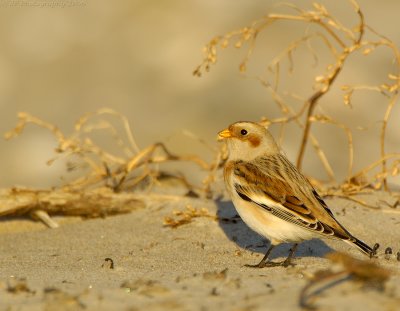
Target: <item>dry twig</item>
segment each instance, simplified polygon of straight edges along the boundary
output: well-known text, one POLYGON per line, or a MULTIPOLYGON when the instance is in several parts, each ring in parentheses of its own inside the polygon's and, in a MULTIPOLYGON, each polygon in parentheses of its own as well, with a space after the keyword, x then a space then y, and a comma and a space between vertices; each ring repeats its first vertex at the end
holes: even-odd
POLYGON ((175 229, 176 228, 185 224, 191 223, 193 219, 193 218, 204 217, 216 219, 216 215, 211 215, 208 210, 204 208, 200 209, 193 208, 192 206, 188 205, 184 211, 174 211, 174 217, 165 217, 164 222, 164 226, 170 227, 175 229))
POLYGON ((378 33, 366 24, 362 11, 355 0, 348 0, 358 19, 357 26, 346 26, 330 13, 326 7, 318 3, 313 3, 313 8, 306 10, 291 4, 285 5, 294 10, 294 14, 271 13, 247 26, 212 39, 205 47, 203 62, 194 70, 194 75, 201 76, 203 71, 210 71, 211 65, 216 64, 219 47, 225 49, 233 40, 236 48, 247 46, 247 52, 239 67, 241 72, 245 72, 249 61, 259 39, 259 34, 277 22, 302 23, 306 25, 316 25, 316 28, 307 27, 305 35, 290 43, 283 51, 273 58, 268 66, 272 82, 261 78, 257 78, 268 89, 279 108, 283 116, 271 120, 263 119, 263 124, 280 124, 283 134, 284 126, 293 121, 299 126, 302 132, 302 137, 297 158, 297 166, 301 168, 308 140, 311 139, 314 147, 331 181, 336 180, 332 168, 327 159, 316 138, 312 135, 311 126, 314 121, 332 124, 344 130, 348 139, 349 150, 348 157, 348 172, 346 181, 341 189, 345 191, 341 195, 346 195, 346 187, 354 188, 351 182, 361 175, 368 179, 367 184, 376 189, 389 190, 387 181, 389 177, 398 175, 399 170, 398 165, 400 155, 390 156, 386 153, 385 146, 387 127, 392 110, 398 99, 398 92, 400 84, 400 52, 392 41, 378 33), (381 168, 379 172, 369 178, 372 169, 368 167, 362 170, 361 174, 356 175, 352 173, 354 158, 352 135, 350 128, 341 122, 325 116, 314 114, 315 108, 320 104, 321 100, 330 90, 351 56, 358 53, 367 56, 377 48, 385 48, 394 56, 394 71, 388 74, 389 82, 384 82, 377 85, 346 85, 340 86, 344 93, 343 103, 347 106, 352 106, 352 98, 355 92, 362 90, 373 91, 383 95, 388 104, 382 119, 382 125, 380 133, 380 157, 377 161, 381 168), (312 48, 310 42, 319 39, 328 49, 334 61, 324 67, 325 71, 315 77, 314 93, 303 101, 302 109, 297 112, 285 101, 284 93, 277 90, 281 79, 281 68, 284 61, 288 62, 289 74, 293 71, 294 63, 293 56, 297 48, 302 45, 306 45, 313 57, 318 61, 318 51, 312 48), (390 159, 393 164, 390 170, 388 165, 390 159), (304 122, 299 121, 304 117, 304 122))
POLYGON ((334 253, 330 253, 326 256, 332 263, 341 265, 341 270, 337 271, 333 271, 330 269, 317 272, 306 286, 301 290, 299 303, 302 308, 312 310, 317 308, 309 301, 322 292, 338 284, 348 280, 359 282, 366 286, 373 287, 379 290, 383 289, 385 283, 389 278, 392 273, 388 270, 378 266, 374 263, 370 261, 359 260, 343 253, 335 252, 334 253))
POLYGON ((158 164, 173 161, 185 161, 190 162, 209 173, 202 186, 198 187, 192 186, 182 174, 166 174, 170 177, 179 180, 188 189, 188 193, 194 195, 198 192, 207 197, 211 191, 210 185, 214 180, 220 160, 218 155, 213 163, 207 163, 196 155, 175 155, 162 143, 156 143, 140 150, 137 145, 131 132, 129 123, 125 117, 110 109, 105 108, 94 113, 85 115, 76 122, 73 133, 66 136, 57 126, 25 113, 18 113, 19 122, 13 130, 4 135, 8 139, 20 135, 28 124, 33 124, 46 129, 53 133, 57 141, 58 145, 55 150, 60 155, 47 162, 50 164, 62 157, 73 158, 83 161, 83 165, 70 165, 70 168, 79 167, 87 167, 88 171, 78 178, 55 190, 43 190, 19 189, 3 190, 0 197, 1 204, 0 216, 9 215, 22 215, 27 214, 44 222, 50 227, 54 228, 59 226, 48 216, 53 214, 76 215, 95 217, 118 213, 123 213, 144 205, 143 202, 124 190, 132 190, 139 185, 145 182, 150 186, 167 175, 158 169, 158 164), (108 130, 125 155, 119 155, 117 149, 110 152, 95 143, 89 135, 98 130, 108 130), (122 135, 111 122, 104 119, 107 116, 116 117, 121 121, 124 131, 122 135))

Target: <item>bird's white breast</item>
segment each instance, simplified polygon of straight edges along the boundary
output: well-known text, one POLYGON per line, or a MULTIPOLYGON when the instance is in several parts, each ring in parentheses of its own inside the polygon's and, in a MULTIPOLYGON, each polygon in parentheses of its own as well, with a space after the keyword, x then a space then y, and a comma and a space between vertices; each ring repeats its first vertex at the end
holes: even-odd
POLYGON ((234 196, 233 202, 238 213, 244 222, 252 229, 261 235, 269 239, 272 244, 278 244, 284 242, 298 242, 312 238, 314 234, 307 230, 289 222, 281 219, 273 215, 269 212, 260 207, 254 203, 245 201, 238 196, 234 196))

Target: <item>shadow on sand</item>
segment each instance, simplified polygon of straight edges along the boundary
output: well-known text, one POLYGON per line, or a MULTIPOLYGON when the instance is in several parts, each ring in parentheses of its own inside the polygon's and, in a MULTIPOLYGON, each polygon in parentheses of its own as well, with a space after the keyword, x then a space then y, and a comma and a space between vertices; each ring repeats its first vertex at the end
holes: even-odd
MULTIPOLYGON (((217 213, 219 220, 219 224, 228 238, 236 243, 240 247, 253 252, 264 254, 271 243, 250 229, 241 219, 237 213, 233 204, 229 201, 217 201, 216 203, 218 208, 217 213)), ((312 239, 314 240, 305 241, 299 244, 299 246, 295 254, 295 257, 323 257, 328 253, 332 251, 332 249, 322 241, 318 239, 312 239)), ((277 246, 272 252, 270 258, 272 260, 279 258, 286 258, 292 244, 286 243, 277 246)))

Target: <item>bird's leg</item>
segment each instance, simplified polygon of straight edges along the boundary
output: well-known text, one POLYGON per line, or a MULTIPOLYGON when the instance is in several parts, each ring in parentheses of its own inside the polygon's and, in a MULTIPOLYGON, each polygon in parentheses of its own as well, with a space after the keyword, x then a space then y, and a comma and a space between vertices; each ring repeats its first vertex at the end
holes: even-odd
POLYGON ((268 258, 272 250, 272 249, 276 246, 271 244, 265 255, 261 261, 257 264, 255 265, 251 265, 247 264, 244 266, 249 267, 256 268, 273 267, 280 266, 287 267, 290 265, 292 265, 291 260, 293 257, 299 243, 295 243, 291 248, 288 256, 284 261, 280 262, 274 262, 268 261, 268 258))
POLYGON ((281 266, 288 267, 290 265, 294 265, 291 262, 291 261, 298 246, 298 243, 294 243, 290 250, 289 249, 289 254, 287 258, 281 263, 283 265, 281 266))
POLYGON ((254 265, 247 264, 244 266, 248 267, 257 268, 262 268, 270 265, 273 262, 268 261, 268 258, 271 252, 275 246, 276 245, 271 244, 263 258, 258 264, 254 265))

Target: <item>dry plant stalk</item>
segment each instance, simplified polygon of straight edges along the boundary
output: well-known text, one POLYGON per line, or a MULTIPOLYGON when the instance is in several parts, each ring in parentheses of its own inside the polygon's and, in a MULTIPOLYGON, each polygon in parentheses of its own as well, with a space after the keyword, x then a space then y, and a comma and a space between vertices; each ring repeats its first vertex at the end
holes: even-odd
POLYGON ((188 224, 192 222, 194 218, 203 217, 209 218, 216 219, 216 215, 211 215, 207 209, 206 208, 196 209, 189 205, 187 205, 185 210, 181 211, 173 211, 174 217, 165 217, 164 220, 164 226, 174 228, 174 229, 185 224, 188 224))
POLYGON ((84 176, 65 185, 65 189, 80 189, 89 187, 106 186, 117 192, 127 189, 131 189, 147 178, 152 178, 154 183, 160 172, 151 165, 172 161, 186 161, 191 162, 205 170, 213 170, 217 163, 209 164, 196 155, 176 155, 169 151, 163 143, 156 143, 140 150, 133 138, 129 123, 126 117, 108 108, 103 108, 94 113, 85 115, 76 122, 73 133, 67 136, 59 130, 57 126, 39 119, 27 113, 18 113, 19 122, 13 130, 5 134, 5 139, 10 139, 21 134, 25 127, 29 124, 33 124, 51 131, 57 140, 58 146, 55 151, 60 155, 48 161, 48 165, 63 157, 67 158, 74 156, 84 163, 80 165, 89 167, 89 173, 84 176), (90 134, 100 130, 108 130, 126 156, 121 156, 107 151, 100 147, 91 139, 90 134), (124 127, 124 133, 120 134, 112 123, 106 120, 94 121, 94 117, 102 117, 106 115, 117 117, 122 123, 124 127), (123 136, 127 137, 128 143, 123 140, 123 136))
POLYGON ((352 276, 354 280, 359 281, 365 283, 372 283, 375 285, 381 285, 385 283, 390 277, 391 273, 390 271, 377 265, 373 261, 362 260, 356 259, 346 254, 338 252, 327 253, 326 257, 333 263, 341 265, 347 273, 348 273, 352 276))
POLYGON ((25 113, 18 113, 19 122, 13 130, 5 134, 6 139, 10 139, 21 134, 29 123, 49 130, 56 138, 58 145, 55 150, 59 155, 47 162, 50 164, 63 157, 77 159, 82 162, 78 165, 70 165, 71 170, 77 167, 87 167, 87 172, 83 176, 66 184, 58 189, 50 190, 16 189, 4 190, 0 195, 0 216, 11 215, 30 215, 41 220, 53 228, 58 226, 49 216, 49 214, 78 215, 89 217, 97 217, 119 213, 125 213, 144 205, 143 198, 131 193, 138 185, 145 183, 150 187, 166 175, 159 170, 157 164, 173 161, 188 161, 209 172, 209 175, 202 186, 196 187, 188 182, 183 175, 169 176, 181 181, 191 195, 197 195, 196 191, 206 196, 211 191, 210 185, 214 179, 215 172, 219 162, 218 156, 214 163, 209 164, 196 155, 176 155, 170 152, 163 143, 156 143, 140 150, 134 139, 126 117, 110 109, 104 108, 94 113, 85 115, 76 122, 73 133, 67 137, 57 126, 25 113), (124 155, 118 155, 115 149, 111 153, 95 143, 89 134, 101 130, 109 131, 124 155), (121 121, 124 131, 122 135, 112 123, 104 119, 105 116, 117 117, 121 121))
POLYGON ((341 265, 341 270, 337 271, 327 270, 317 271, 308 284, 301 290, 299 303, 302 308, 310 310, 317 308, 312 304, 311 299, 322 292, 340 283, 348 280, 352 280, 357 282, 361 282, 364 286, 373 287, 379 290, 382 290, 386 281, 390 278, 391 271, 381 267, 370 261, 360 260, 354 258, 346 254, 338 252, 327 253, 326 257, 333 263, 341 265))
MULTIPOLYGON (((391 176, 395 176, 399 174, 400 153, 388 154, 385 149, 385 140, 388 122, 393 108, 398 99, 400 82, 400 52, 392 41, 375 31, 365 23, 364 16, 356 0, 348 0, 359 20, 355 27, 344 26, 323 4, 313 3, 313 8, 308 10, 302 9, 293 4, 285 4, 296 13, 290 14, 272 13, 244 28, 230 32, 224 35, 214 37, 204 48, 204 55, 203 62, 192 72, 196 76, 201 76, 204 71, 208 72, 217 61, 218 50, 227 48, 234 40, 234 47, 238 48, 247 47, 246 55, 240 64, 239 70, 244 73, 255 49, 259 34, 277 22, 302 23, 309 26, 305 35, 289 44, 284 51, 273 58, 268 67, 271 77, 271 82, 258 76, 258 79, 267 89, 282 113, 282 117, 271 119, 261 119, 265 125, 280 124, 283 132, 288 123, 293 122, 302 130, 302 137, 297 159, 297 166, 301 169, 305 151, 310 138, 314 148, 328 175, 330 181, 334 181, 335 177, 332 169, 316 138, 312 135, 311 126, 313 122, 335 125, 345 132, 348 142, 348 172, 346 182, 334 192, 348 197, 354 193, 360 193, 366 188, 372 186, 377 189, 389 190, 387 180, 391 176), (377 85, 344 85, 340 87, 344 93, 343 101, 346 106, 352 106, 352 98, 355 92, 361 90, 373 91, 382 94, 388 103, 382 122, 380 133, 380 159, 357 174, 353 174, 353 136, 351 130, 345 125, 326 115, 314 115, 315 107, 320 104, 321 100, 330 90, 335 81, 342 71, 350 56, 360 53, 366 56, 378 48, 387 48, 394 58, 394 71, 388 74, 388 82, 384 82, 377 85), (307 100, 300 99, 303 103, 302 108, 296 112, 290 105, 285 102, 283 92, 277 91, 282 76, 280 69, 287 60, 290 74, 293 70, 294 65, 293 56, 297 48, 302 45, 306 46, 316 60, 319 54, 311 47, 312 40, 320 40, 329 50, 335 62, 325 65, 325 71, 315 77, 314 93, 309 96, 307 100), (378 165, 381 170, 369 179, 368 177, 378 165), (392 161, 392 167, 388 166, 388 161, 392 161), (316 25, 313 29, 310 25, 316 25), (358 184, 361 179, 363 183, 358 184)), ((319 184, 320 190, 325 191, 323 184, 319 184)))

